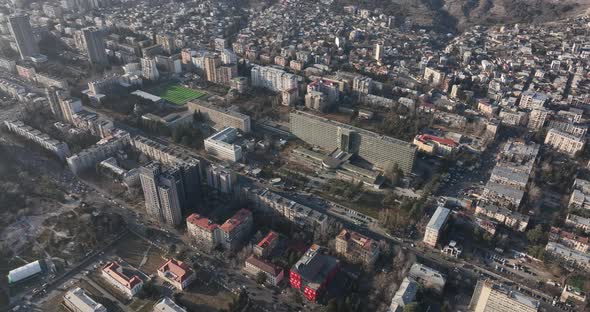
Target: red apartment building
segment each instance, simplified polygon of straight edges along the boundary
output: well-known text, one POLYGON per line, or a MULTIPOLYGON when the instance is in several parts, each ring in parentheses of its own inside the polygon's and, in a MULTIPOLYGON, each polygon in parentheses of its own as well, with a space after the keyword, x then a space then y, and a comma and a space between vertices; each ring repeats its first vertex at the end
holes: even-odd
POLYGON ((322 294, 325 290, 327 286, 339 271, 339 260, 333 257, 323 254, 320 246, 313 244, 302 257, 290 270, 290 283, 292 287, 300 290, 309 301, 315 302, 322 294))
POLYGON ((161 266, 158 270, 158 276, 172 284, 176 288, 179 290, 184 290, 195 280, 196 276, 193 270, 187 265, 183 262, 171 258, 161 266))

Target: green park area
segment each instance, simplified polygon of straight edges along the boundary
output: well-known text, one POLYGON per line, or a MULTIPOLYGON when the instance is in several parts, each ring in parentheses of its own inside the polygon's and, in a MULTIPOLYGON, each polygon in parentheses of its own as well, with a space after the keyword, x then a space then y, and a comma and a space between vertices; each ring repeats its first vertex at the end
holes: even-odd
POLYGON ((164 84, 152 88, 149 92, 169 102, 180 106, 185 104, 189 101, 203 97, 205 93, 178 85, 179 84, 164 84))

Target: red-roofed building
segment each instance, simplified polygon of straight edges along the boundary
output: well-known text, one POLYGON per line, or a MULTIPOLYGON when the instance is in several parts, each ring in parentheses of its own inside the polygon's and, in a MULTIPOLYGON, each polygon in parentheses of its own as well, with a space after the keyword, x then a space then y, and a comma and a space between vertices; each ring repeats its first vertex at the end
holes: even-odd
POLYGON ((188 232, 195 242, 196 246, 204 250, 209 251, 213 249, 221 243, 222 239, 222 232, 218 224, 214 223, 210 220, 199 215, 195 213, 186 218, 187 228, 188 232))
POLYGON ((250 274, 254 276, 261 272, 265 274, 267 278, 267 283, 268 283, 274 286, 278 285, 284 277, 284 271, 279 267, 271 263, 252 255, 246 260, 244 270, 250 274))
POLYGON ((380 252, 378 244, 373 240, 365 236, 353 231, 343 229, 335 240, 335 247, 337 252, 349 260, 355 262, 360 261, 368 265, 373 265, 379 256, 380 252))
POLYGON ((130 297, 132 297, 140 291, 143 286, 143 281, 136 275, 129 277, 123 273, 122 267, 116 262, 108 262, 102 269, 102 276, 112 285, 123 292, 125 294, 130 297))
POLYGON ((171 258, 158 269, 158 274, 161 278, 170 283, 179 290, 185 289, 195 280, 196 276, 195 272, 187 265, 180 261, 171 258))
POLYGON ((557 227, 551 227, 549 237, 549 241, 556 242, 560 243, 568 247, 584 253, 587 253, 590 248, 590 243, 588 237, 579 236, 574 233, 570 232, 564 231, 557 227))
POLYGON ((270 231, 258 244, 254 246, 253 251, 253 253, 257 256, 262 258, 266 258, 272 251, 277 244, 278 244, 279 238, 278 234, 276 232, 270 231))
POLYGON ((315 302, 319 296, 321 296, 325 290, 327 285, 331 282, 338 272, 340 267, 339 260, 333 257, 323 254, 321 246, 313 244, 302 257, 290 270, 290 283, 293 288, 300 290, 309 301, 315 302))
POLYGON ((252 213, 248 210, 242 209, 238 211, 238 212, 219 227, 221 231, 222 237, 221 243, 226 249, 231 250, 235 250, 243 240, 247 236, 250 234, 252 228, 253 222, 252 213))
POLYGON ((432 155, 448 155, 454 153, 458 147, 458 143, 450 139, 427 134, 416 135, 413 144, 417 146, 418 150, 426 153, 432 155))

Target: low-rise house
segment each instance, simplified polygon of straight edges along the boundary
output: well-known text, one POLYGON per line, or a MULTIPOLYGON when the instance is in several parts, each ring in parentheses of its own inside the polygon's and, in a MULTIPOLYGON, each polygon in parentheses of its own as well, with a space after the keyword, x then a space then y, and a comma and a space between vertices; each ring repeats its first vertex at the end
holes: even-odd
POLYGON ((566 224, 581 229, 587 233, 590 233, 590 218, 586 218, 576 215, 572 214, 568 214, 565 221, 566 224))
POLYGON ((266 275, 266 282, 274 286, 276 286, 283 280, 284 276, 284 271, 279 267, 275 265, 256 256, 252 255, 246 260, 244 270, 254 276, 262 272, 266 275))
POLYGON ((387 311, 388 312, 403 312, 405 306, 414 301, 419 288, 419 284, 412 279, 405 277, 396 293, 395 294, 387 311))
POLYGON ((359 261, 367 265, 371 265, 374 264, 379 256, 380 252, 378 244, 373 240, 363 235, 353 231, 343 229, 335 240, 335 246, 336 252, 342 255, 350 261, 359 261))
POLYGON ((154 305, 153 310, 153 312, 187 312, 187 310, 181 307, 175 303, 172 299, 165 297, 164 297, 154 305))
POLYGON ((124 274, 121 266, 116 262, 108 262, 102 269, 102 277, 106 280, 112 285, 116 288, 121 291, 129 297, 132 297, 136 294, 142 289, 143 285, 143 281, 136 275, 130 277, 124 274))
POLYGON ((549 242, 545 248, 546 252, 554 256, 562 259, 566 261, 574 266, 579 267, 586 270, 590 270, 590 254, 585 253, 569 248, 566 246, 556 242, 549 242))
POLYGON ((183 262, 171 258, 162 265, 158 270, 158 276, 171 284, 179 290, 183 290, 187 288, 196 278, 196 274, 188 265, 183 262))
POLYGON ((551 227, 549 235, 549 241, 558 242, 570 248, 572 248, 581 252, 587 253, 590 248, 589 238, 576 235, 575 233, 564 231, 562 229, 555 227, 551 227))
POLYGON ((74 312, 107 312, 107 310, 102 304, 98 303, 87 295, 83 288, 78 287, 68 291, 64 296, 64 305, 70 310, 74 312))
POLYGON ((270 231, 262 240, 253 247, 253 254, 259 257, 264 258, 268 257, 268 256, 276 246, 278 244, 279 238, 278 234, 276 232, 270 231))
POLYGON ((525 231, 528 225, 529 217, 514 211, 512 211, 506 208, 502 208, 488 203, 481 202, 477 205, 475 213, 478 215, 482 215, 499 222, 505 224, 505 225, 521 232, 525 231))
POLYGON ((409 274, 408 272, 409 277, 413 279, 417 282, 428 288, 432 288, 442 292, 443 289, 446 283, 446 279, 444 275, 438 271, 422 264, 414 263, 410 269, 409 274))

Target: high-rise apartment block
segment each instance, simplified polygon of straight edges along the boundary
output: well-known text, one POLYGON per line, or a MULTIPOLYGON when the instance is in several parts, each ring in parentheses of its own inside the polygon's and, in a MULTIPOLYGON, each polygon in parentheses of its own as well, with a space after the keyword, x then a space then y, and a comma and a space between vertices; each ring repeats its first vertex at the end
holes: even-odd
POLYGON ((363 159, 371 163, 377 168, 384 169, 391 165, 397 164, 405 173, 411 173, 416 155, 416 147, 407 142, 378 134, 373 132, 324 118, 300 111, 290 113, 290 129, 293 134, 302 140, 309 144, 317 146, 328 151, 339 149, 344 152, 354 154, 363 159))
POLYGON ((89 27, 81 30, 81 37, 83 41, 83 47, 87 54, 90 63, 94 65, 103 66, 108 64, 108 60, 105 48, 103 34, 100 30, 95 27, 89 27))
POLYGON ((149 215, 159 220, 176 226, 182 222, 182 214, 184 206, 185 193, 181 170, 178 168, 171 168, 163 172, 161 166, 158 162, 154 162, 140 168, 140 178, 144 194, 146 209, 149 215))
POLYGON ((145 57, 141 59, 142 74, 144 78, 150 80, 155 81, 159 79, 159 71, 158 71, 155 59, 146 57, 145 57))
POLYGON ((254 66, 251 71, 251 82, 253 86, 265 88, 277 92, 288 91, 297 88, 298 76, 288 73, 283 70, 276 68, 272 67, 258 66, 254 66))
POLYGON ((224 167, 211 164, 206 170, 207 180, 207 184, 212 188, 222 193, 229 194, 235 193, 233 192, 237 183, 237 175, 230 169, 224 167))
POLYGON ((469 306, 469 310, 475 312, 534 312, 538 311, 540 303, 536 300, 519 292, 511 290, 499 284, 490 281, 480 280, 477 284, 469 306))
POLYGON ((9 25, 11 33, 15 40, 21 59, 26 60, 35 55, 39 54, 39 49, 34 36, 28 15, 20 14, 16 14, 9 17, 9 25))
POLYGON ((162 46, 162 48, 166 53, 171 54, 176 50, 176 47, 174 38, 171 34, 163 33, 164 34, 160 34, 156 35, 156 43, 162 46))

